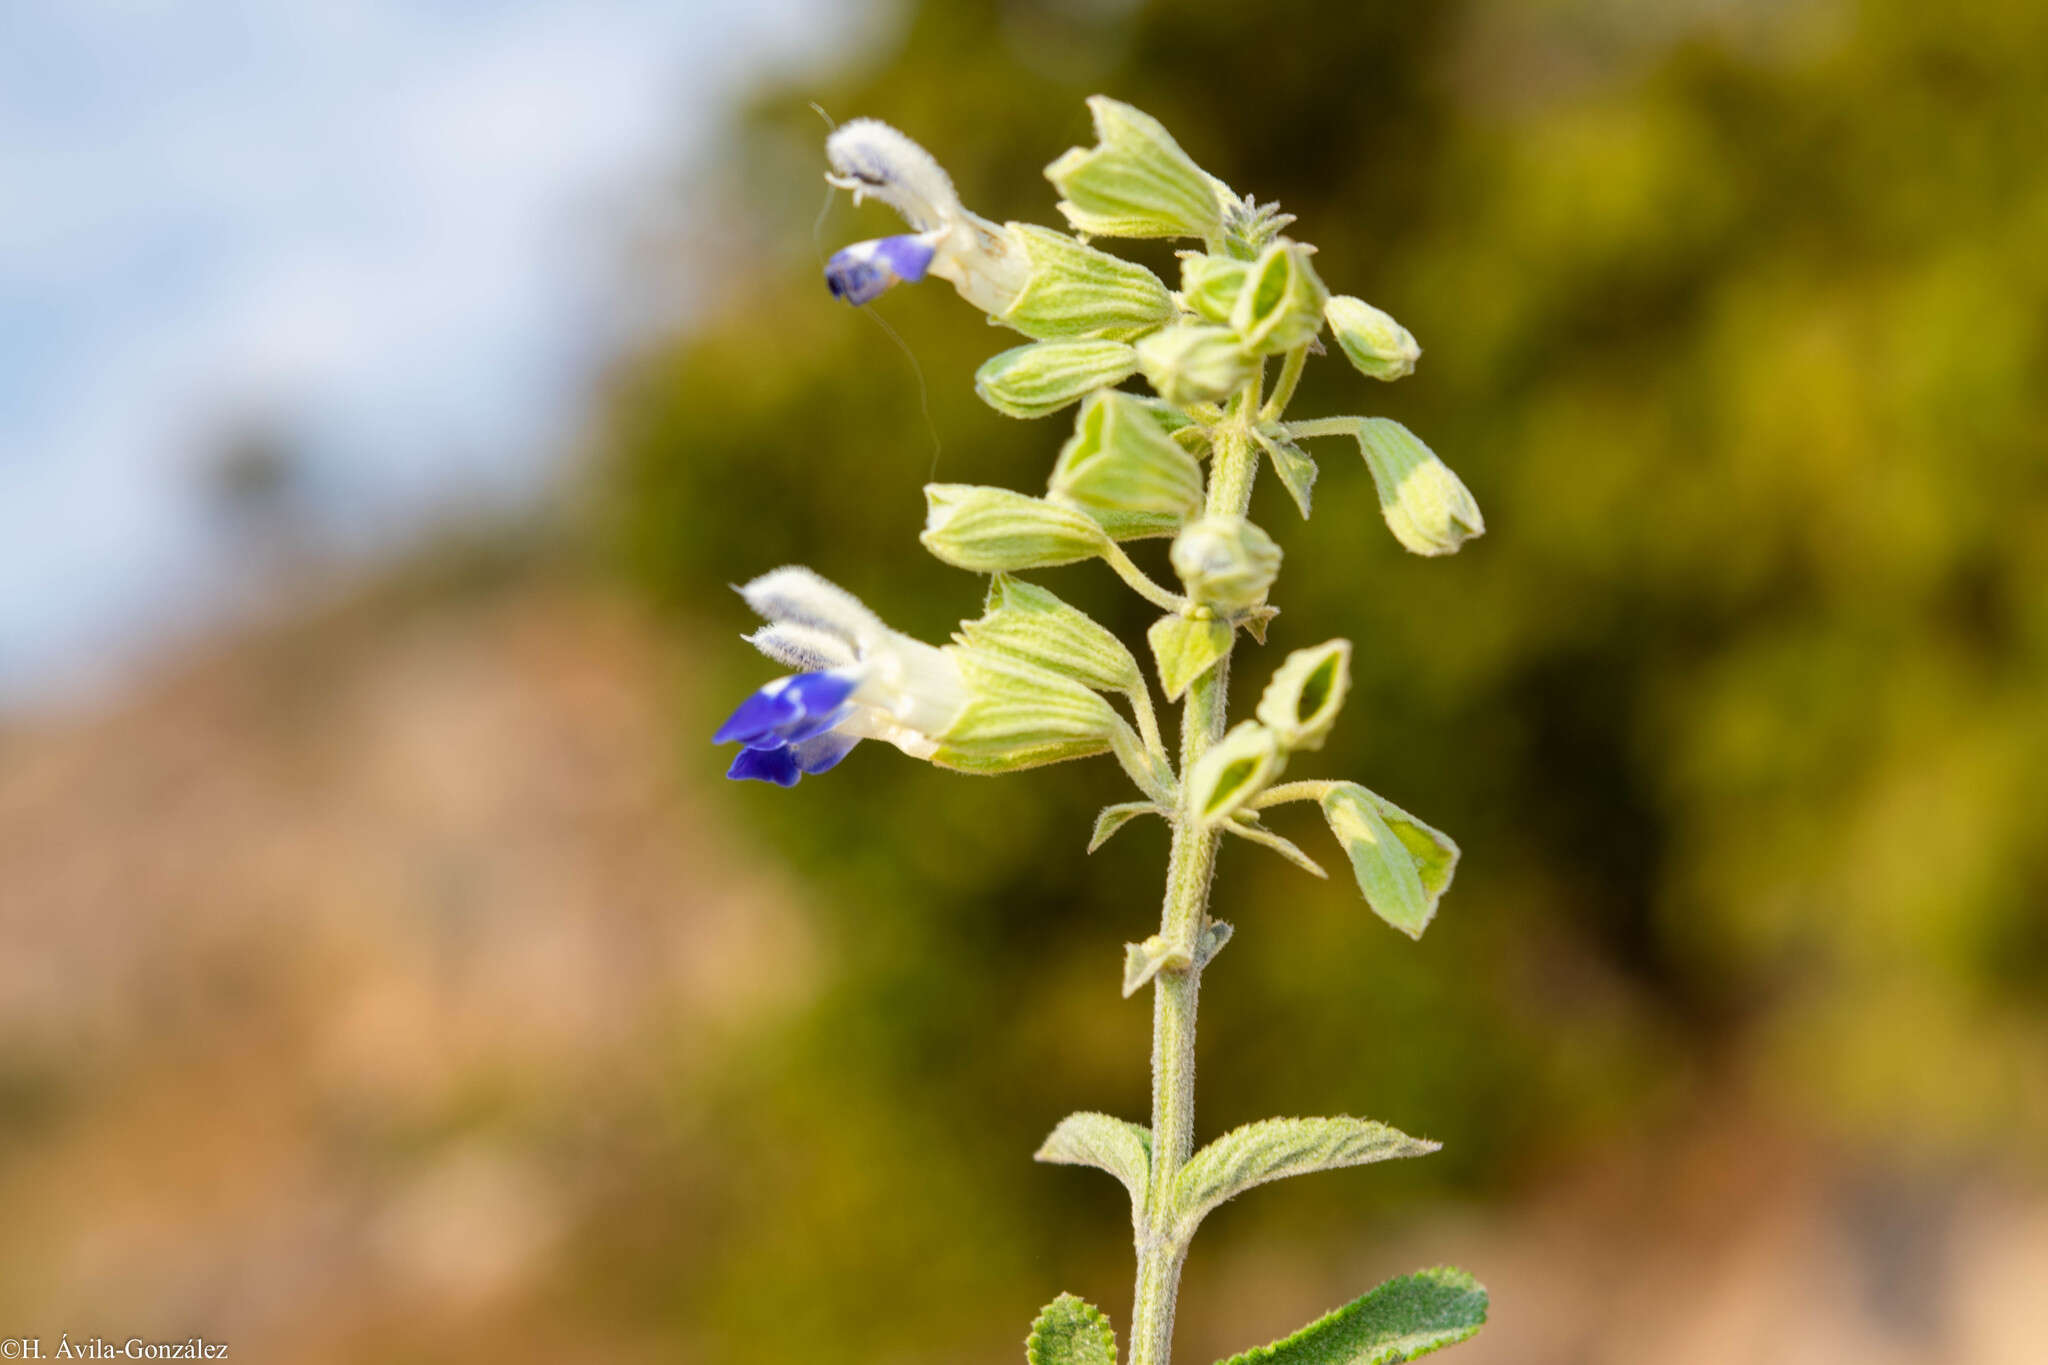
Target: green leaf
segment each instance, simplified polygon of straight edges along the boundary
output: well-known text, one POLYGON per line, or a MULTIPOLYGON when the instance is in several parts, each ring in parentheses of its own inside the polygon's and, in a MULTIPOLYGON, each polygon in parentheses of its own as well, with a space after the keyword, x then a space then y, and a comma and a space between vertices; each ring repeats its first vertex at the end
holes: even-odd
POLYGON ((1033 1323, 1026 1345, 1028 1365, 1116 1365, 1116 1343, 1108 1316, 1075 1295, 1063 1293, 1044 1308, 1033 1323))
POLYGON ((1300 868, 1320 878, 1327 878, 1327 872, 1293 842, 1256 823, 1256 814, 1241 812, 1221 827, 1228 832, 1270 849, 1300 868))
POLYGON ((1311 516, 1311 492, 1318 473, 1318 467, 1313 459, 1297 445, 1283 436, 1278 437, 1255 429, 1254 436, 1270 460, 1274 469, 1305 520, 1311 516))
POLYGON ((1207 1212, 1246 1189, 1288 1176, 1427 1154, 1438 1150, 1439 1144, 1409 1136, 1385 1124, 1350 1117, 1263 1120, 1229 1131, 1193 1155, 1181 1171, 1175 1189, 1175 1202, 1184 1236, 1190 1234, 1207 1212))
POLYGON ((1332 790, 1321 803, 1327 821, 1349 856, 1359 888, 1374 912, 1392 926, 1418 940, 1433 917, 1441 897, 1451 883, 1460 854, 1452 840, 1360 785, 1348 782, 1332 790))
POLYGON ((1284 1339, 1231 1358, 1220 1365, 1395 1365, 1470 1338, 1485 1324, 1488 1308, 1487 1290, 1464 1271, 1441 1266, 1394 1279, 1284 1339))
POLYGON ((1211 920, 1198 939, 1195 957, 1199 964, 1206 966, 1232 938, 1234 930, 1230 923, 1218 920, 1211 920))
POLYGON ((1134 1213, 1144 1201, 1151 1163, 1151 1134, 1147 1128, 1095 1112, 1079 1112, 1062 1119, 1034 1155, 1035 1160, 1046 1163, 1091 1166, 1108 1172, 1122 1182, 1131 1194, 1134 1213))
POLYGON ((1178 700, 1188 687, 1218 661, 1231 646, 1232 628, 1228 623, 1211 618, 1193 618, 1176 614, 1163 617, 1148 630, 1147 637, 1157 663, 1162 688, 1169 702, 1178 700))
POLYGON ((1149 814, 1167 815, 1167 811, 1156 803, 1144 801, 1107 805, 1098 815, 1087 851, 1091 854, 1104 844, 1132 819, 1140 815, 1149 814))

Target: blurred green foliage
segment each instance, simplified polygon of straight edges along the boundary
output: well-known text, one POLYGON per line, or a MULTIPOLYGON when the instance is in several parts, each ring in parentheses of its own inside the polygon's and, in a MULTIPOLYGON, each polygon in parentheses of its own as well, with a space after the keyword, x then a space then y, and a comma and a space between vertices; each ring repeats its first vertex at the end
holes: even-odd
MULTIPOLYGON (((1277 1229, 1323 1264, 1423 1199, 1480 1194, 1733 1086, 1833 1139, 1884 1145, 1893 1160, 2039 1154, 2048 1127, 2048 405, 2048 8, 2037 4, 1367 4, 1286 0, 1100 6, 933 0, 858 72, 762 100, 736 135, 724 303, 706 324, 619 367, 595 433, 601 533, 620 564, 696 638, 704 685, 681 725, 681 763, 708 777, 727 759, 698 740, 769 668, 734 639, 745 610, 723 587, 784 561, 807 562, 929 640, 978 610, 980 585, 916 547, 926 477, 1039 488, 1067 425, 1006 420, 973 398, 973 367, 1010 343, 940 284, 898 291, 878 306, 904 342, 828 299, 817 275, 822 125, 805 105, 890 119, 930 146, 984 215, 1053 221, 1042 165, 1089 134, 1081 97, 1101 89, 1157 114, 1210 170, 1298 214, 1324 279, 1392 311, 1426 348, 1413 380, 1376 387, 1333 358, 1313 364, 1295 414, 1386 414, 1424 435, 1476 491, 1491 532, 1447 562, 1406 557, 1385 531, 1357 455, 1327 441, 1312 524, 1267 485, 1253 511, 1287 548, 1272 642, 1240 663, 1240 714, 1285 651, 1341 633, 1358 642, 1356 692, 1330 748, 1297 774, 1357 778, 1458 837, 1467 857, 1434 929, 1414 946, 1368 915, 1313 817, 1275 822, 1339 874, 1321 884, 1242 844, 1225 852, 1216 910, 1239 930, 1204 998, 1204 1131, 1270 1113, 1358 1112, 1444 1141, 1442 1156, 1263 1191, 1220 1212, 1189 1270, 1189 1302, 1230 1295, 1217 1248, 1277 1229)), ((1143 821, 1084 859, 1093 809, 1125 794, 1106 760, 997 781, 942 774, 876 745, 795 792, 734 785, 725 796, 812 886, 832 965, 824 998, 776 1036, 731 1040, 722 1088, 684 1104, 689 1177, 662 1209, 700 1232, 682 1281, 606 1287, 689 1327, 709 1358, 898 1361, 992 1357, 1062 1287, 1123 1312, 1129 1263, 1120 1189, 1087 1173, 1032 1167, 1032 1147, 1070 1109, 1143 1116, 1149 1010, 1116 997, 1121 945, 1154 927, 1165 838, 1143 821)), ((1135 641, 1150 616, 1095 565, 1042 576, 1135 641)), ((885 210, 839 205, 822 227, 822 248, 896 229, 885 210)))

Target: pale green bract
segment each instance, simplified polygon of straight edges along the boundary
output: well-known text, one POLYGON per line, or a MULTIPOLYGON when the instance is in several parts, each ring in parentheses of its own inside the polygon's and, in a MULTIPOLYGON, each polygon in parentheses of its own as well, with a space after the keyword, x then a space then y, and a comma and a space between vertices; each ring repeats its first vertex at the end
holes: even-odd
MULTIPOLYGON (((1144 815, 1165 821, 1170 847, 1160 926, 1123 948, 1122 991, 1155 990, 1151 1123, 1084 1111, 1058 1122, 1037 1153, 1039 1161, 1100 1167, 1129 1191, 1137 1265, 1127 1365, 1169 1365, 1180 1269, 1197 1226, 1221 1203, 1270 1180, 1434 1152, 1436 1144, 1364 1118, 1269 1119, 1242 1126, 1196 1150, 1193 1114, 1196 986, 1233 931, 1208 911, 1219 848, 1229 837, 1319 877, 1323 867, 1265 819, 1291 803, 1313 803, 1343 851, 1369 910, 1406 935, 1419 936, 1434 917, 1460 857, 1455 842, 1356 781, 1281 778, 1290 764, 1323 748, 1349 698, 1352 643, 1340 638, 1294 651, 1271 672, 1252 718, 1229 724, 1226 698, 1240 634, 1263 644, 1283 557, 1278 543, 1246 517, 1259 468, 1270 468, 1305 519, 1319 470, 1300 442, 1342 434, 1357 441, 1396 541, 1418 555, 1447 555, 1484 530, 1476 500, 1456 474, 1401 424, 1356 414, 1290 421, 1286 410, 1325 331, 1361 374, 1384 382, 1410 373, 1419 351, 1406 329, 1359 298, 1327 292, 1308 244, 1282 235, 1292 217, 1242 197, 1200 167, 1155 118, 1102 96, 1089 100, 1098 142, 1066 152, 1046 169, 1075 235, 1021 222, 996 225, 962 205, 945 170, 906 136, 872 120, 850 120, 827 139, 831 183, 896 207, 912 233, 844 248, 826 266, 833 293, 857 305, 929 275, 951 282, 969 304, 1035 341, 991 356, 975 375, 976 392, 1001 414, 1030 419, 1079 405, 1041 496, 992 486, 930 484, 924 546, 944 564, 991 577, 984 611, 936 649, 892 631, 849 594, 794 566, 749 583, 746 599, 770 622, 752 640, 796 673, 763 687, 719 731, 747 746, 733 774, 787 783, 832 767, 862 738, 880 738, 943 767, 991 774, 1108 752, 1132 781, 1137 798, 1106 804, 1093 824, 1090 852, 1144 815), (1017 574, 1100 561, 1157 611, 1142 652, 1050 590, 1017 574), (1189 237, 1176 290, 1082 237, 1189 237), (1166 536, 1176 587, 1153 579, 1122 547, 1141 536, 1166 536), (1154 713, 1152 686, 1183 706, 1178 754, 1169 751, 1154 713)), ((1392 1365, 1467 1338, 1485 1322, 1487 1293, 1464 1272, 1438 1268, 1393 1280, 1284 1339, 1233 1358, 1229 1365, 1392 1365)), ((1106 1314, 1064 1294, 1041 1311, 1026 1340, 1026 1365, 1118 1365, 1117 1339, 1106 1314)))
POLYGON ((1158 121, 1129 105, 1098 95, 1088 100, 1099 142, 1094 149, 1071 148, 1047 168, 1046 174, 1063 196, 1057 207, 1077 232, 1092 235, 1131 237, 1209 237, 1220 230, 1230 195, 1227 188, 1199 168, 1158 121))
POLYGON ((1087 512, 1119 539, 1141 534, 1172 534, 1200 505, 1204 494, 1201 467, 1167 432, 1153 412, 1139 399, 1112 391, 1102 391, 1089 398, 1080 411, 1074 435, 1062 448, 1048 483, 1051 499, 1087 512))

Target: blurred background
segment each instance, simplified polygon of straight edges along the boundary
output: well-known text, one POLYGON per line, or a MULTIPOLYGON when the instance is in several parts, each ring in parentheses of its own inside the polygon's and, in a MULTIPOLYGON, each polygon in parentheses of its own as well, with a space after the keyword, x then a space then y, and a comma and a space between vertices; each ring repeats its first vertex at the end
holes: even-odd
MULTIPOLYGON (((0 1336, 206 1337, 256 1360, 1003 1362, 1062 1288, 1128 1319, 1128 1221, 1113 1181, 1027 1159, 1070 1109, 1143 1116, 1150 1010, 1117 997, 1121 944, 1152 932, 1166 840, 1141 823, 1084 859, 1090 819, 1122 781, 1101 761, 984 782, 871 747, 796 791, 726 783, 708 732, 770 669, 735 638, 749 620, 725 584, 801 559, 932 640, 979 609, 980 584, 916 547, 926 478, 1037 487, 1064 432, 981 407, 969 376, 1005 339, 941 285, 895 292, 866 317, 825 296, 819 253, 895 227, 884 209, 825 202, 820 117, 882 116, 927 142, 986 216, 1057 222, 1041 166, 1090 134, 1082 97, 1103 90, 1156 113, 1214 173, 1297 214, 1328 282, 1389 309, 1426 348, 1412 380, 1371 386, 1334 360, 1311 367, 1296 412, 1393 415, 1427 438, 1478 494, 1490 533, 1447 562, 1405 557, 1382 527, 1366 473, 1330 445, 1310 525, 1269 487, 1253 510, 1289 550, 1271 642, 1239 671, 1240 705, 1285 651, 1342 632, 1359 643, 1354 700, 1314 773, 1359 778, 1462 842, 1459 881, 1419 946, 1371 917, 1313 819, 1280 826, 1340 872, 1324 883, 1238 847, 1225 855, 1216 908, 1239 932, 1204 994, 1202 1131, 1274 1113, 1360 1112, 1444 1142, 1440 1156, 1270 1186, 1212 1216, 1188 1266, 1179 1349, 1198 1362, 1274 1337, 1395 1272, 1456 1260, 1493 1288, 1494 1322, 1458 1359, 1501 1362, 2038 1361, 2048 1240, 2048 10, 2027 0, 1463 0, 1434 4, 1098 0, 173 4, 27 1, 0 16, 0 1336)), ((1045 579, 1136 639, 1149 613, 1085 565, 1045 579)))

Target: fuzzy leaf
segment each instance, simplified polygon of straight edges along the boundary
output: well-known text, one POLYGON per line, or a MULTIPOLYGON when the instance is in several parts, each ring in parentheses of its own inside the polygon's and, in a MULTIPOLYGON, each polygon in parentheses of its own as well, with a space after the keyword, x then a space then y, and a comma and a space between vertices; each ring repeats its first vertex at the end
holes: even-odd
POLYGON ((1140 815, 1149 814, 1165 815, 1166 811, 1154 802, 1139 801, 1106 806, 1098 815, 1087 851, 1091 854, 1104 844, 1132 819, 1140 815))
POLYGON ((1475 1336, 1487 1319, 1487 1291, 1466 1272, 1446 1266, 1394 1279, 1284 1339, 1231 1358, 1220 1365, 1395 1365, 1475 1336))
POLYGON ((1128 998, 1150 981, 1161 970, 1169 967, 1184 969, 1192 964, 1192 957, 1184 950, 1171 947, 1160 935, 1153 935, 1143 942, 1127 944, 1121 995, 1128 998))
POLYGON ((1460 853, 1455 842, 1364 787, 1347 782, 1335 789, 1321 801, 1326 819, 1349 856, 1359 888, 1374 912, 1394 927, 1414 938, 1420 938, 1451 882, 1460 853))
POLYGON ((1222 827, 1228 832, 1270 849, 1298 867, 1320 878, 1327 878, 1327 872, 1293 842, 1254 822, 1255 817, 1242 812, 1222 827))
POLYGON ((1062 1119, 1034 1155, 1034 1159, 1045 1163, 1092 1166, 1114 1175, 1129 1190, 1135 1211, 1144 1201, 1151 1160, 1151 1134, 1147 1128, 1095 1112, 1079 1112, 1062 1119))
POLYGON ((1382 1123, 1347 1117, 1299 1119, 1269 1119, 1242 1126, 1219 1137, 1192 1156, 1177 1178, 1176 1201, 1183 1227, 1189 1232, 1211 1209, 1250 1187, 1289 1176, 1435 1152, 1440 1144, 1407 1135, 1382 1123))
POLYGON ((1073 1294, 1063 1293, 1044 1308, 1033 1323, 1026 1345, 1028 1365, 1116 1365, 1116 1346, 1114 1333, 1107 1315, 1073 1294))
POLYGON ((1282 436, 1276 437, 1255 429, 1254 436, 1270 460, 1276 472, 1305 521, 1311 514, 1311 492, 1318 473, 1318 467, 1313 458, 1291 441, 1282 436))
POLYGON ((1220 620, 1192 618, 1175 614, 1163 617, 1148 630, 1147 637, 1157 663, 1161 685, 1168 701, 1177 701, 1189 686, 1215 664, 1231 646, 1232 626, 1220 620))
POLYGON ((1230 923, 1212 919, 1199 937, 1196 953, 1196 960, 1205 967, 1233 937, 1234 929, 1230 923))

